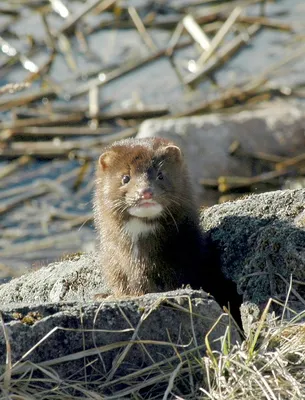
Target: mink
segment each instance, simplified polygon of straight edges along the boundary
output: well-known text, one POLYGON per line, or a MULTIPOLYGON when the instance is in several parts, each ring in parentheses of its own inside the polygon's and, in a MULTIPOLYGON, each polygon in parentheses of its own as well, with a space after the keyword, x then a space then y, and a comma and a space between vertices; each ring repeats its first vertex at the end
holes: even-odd
POLYGON ((101 268, 108 285, 115 296, 133 295, 137 296, 152 292, 160 292, 172 290, 189 285, 194 289, 203 289, 214 296, 221 305, 225 305, 231 300, 231 307, 238 307, 240 300, 233 283, 225 278, 220 268, 219 255, 209 235, 202 232, 199 222, 199 215, 186 162, 179 147, 169 140, 162 138, 147 138, 145 139, 126 139, 115 142, 104 150, 98 161, 94 202, 94 216, 99 242, 99 252, 101 268))

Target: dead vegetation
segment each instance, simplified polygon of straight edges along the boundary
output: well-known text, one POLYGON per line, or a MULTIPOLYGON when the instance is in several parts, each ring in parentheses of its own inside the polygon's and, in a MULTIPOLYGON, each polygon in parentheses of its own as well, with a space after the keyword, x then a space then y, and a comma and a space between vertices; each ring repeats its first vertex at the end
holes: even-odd
POLYGON ((16 362, 12 363, 11 344, 7 329, 2 319, 2 329, 5 335, 7 351, 7 361, 0 377, 0 391, 2 399, 76 399, 80 398, 87 399, 168 399, 185 400, 189 399, 214 400, 242 399, 253 400, 279 400, 302 399, 305 395, 305 367, 304 312, 298 314, 289 322, 280 318, 276 319, 269 314, 270 301, 258 321, 252 325, 247 335, 242 341, 232 343, 231 333, 232 325, 228 326, 223 337, 219 338, 221 345, 221 351, 211 350, 214 346, 209 336, 221 321, 222 317, 217 320, 205 338, 204 345, 190 348, 172 343, 160 343, 147 340, 132 340, 84 350, 77 353, 42 362, 37 364, 27 361, 27 357, 39 346, 47 346, 47 338, 57 330, 64 329, 59 327, 52 330, 16 362), (139 345, 144 349, 151 344, 158 346, 170 346, 175 348, 176 355, 162 361, 120 377, 115 376, 116 371, 131 347, 139 345), (86 373, 86 369, 102 357, 103 353, 112 351, 121 348, 120 356, 115 358, 111 372, 92 380, 86 373), (71 377, 63 380, 57 372, 57 367, 67 362, 83 359, 84 367, 75 373, 79 378, 71 377), (207 352, 202 356, 204 346, 207 352))

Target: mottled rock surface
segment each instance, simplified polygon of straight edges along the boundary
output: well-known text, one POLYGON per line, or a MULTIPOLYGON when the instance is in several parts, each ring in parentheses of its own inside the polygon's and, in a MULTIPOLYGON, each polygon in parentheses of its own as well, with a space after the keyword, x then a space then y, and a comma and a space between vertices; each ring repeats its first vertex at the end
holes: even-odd
POLYGON ((35 271, 14 279, 8 283, 0 286, 0 301, 5 304, 12 303, 30 303, 38 304, 51 302, 72 301, 92 301, 95 295, 101 293, 109 293, 99 268, 96 254, 90 253, 73 259, 54 263, 35 271))
POLYGON ((198 196, 204 204, 216 204, 218 197, 217 192, 206 188, 199 184, 200 178, 216 179, 220 176, 233 175, 249 177, 253 175, 253 158, 232 156, 228 153, 230 145, 235 141, 239 142, 242 150, 246 153, 261 152, 285 156, 291 156, 297 153, 299 149, 304 147, 305 117, 304 109, 293 106, 285 102, 280 102, 275 104, 265 105, 261 108, 232 114, 218 114, 187 117, 176 119, 162 119, 146 120, 141 126, 137 137, 145 137, 158 136, 165 137, 174 141, 181 147, 188 162, 191 176, 194 182, 194 186, 198 196))
POLYGON ((291 277, 293 281, 293 290, 289 298, 291 306, 295 309, 300 310, 304 309, 304 305, 298 296, 305 297, 305 189, 295 190, 277 191, 257 195, 253 195, 243 199, 218 205, 202 211, 201 218, 203 228, 210 231, 214 242, 219 250, 222 268, 225 275, 237 283, 239 292, 243 294, 244 301, 249 301, 259 305, 264 305, 270 297, 285 302, 291 277))
MULTIPOLYGON (((201 221, 203 229, 210 232, 213 241, 220 255, 222 268, 226 277, 237 283, 239 292, 243 295, 244 301, 251 301, 258 304, 265 303, 270 296, 284 301, 291 275, 298 281, 305 281, 305 189, 295 190, 277 191, 258 195, 253 195, 247 198, 214 206, 201 212, 201 221)), ((73 301, 92 301, 95 295, 101 293, 110 294, 106 286, 95 253, 80 256, 77 260, 70 260, 52 264, 39 270, 15 279, 6 284, 0 286, 0 300, 2 304, 17 303, 33 303, 37 304, 50 302, 73 301)), ((305 295, 304 285, 298 285, 297 289, 300 295, 305 295)))
MULTIPOLYGON (((143 368, 162 362, 157 367, 157 373, 165 372, 192 354, 196 357, 205 352, 205 337, 222 312, 217 303, 209 296, 202 291, 194 291, 185 289, 172 292, 145 295, 137 298, 105 300, 101 303, 93 302, 82 303, 74 302, 36 304, 19 304, 1 305, 1 311, 11 346, 12 363, 19 361, 23 357, 22 361, 31 361, 35 377, 38 362, 40 369, 53 368, 61 379, 87 379, 89 387, 92 382, 98 380, 100 393, 107 393, 114 390, 118 394, 120 390, 125 388, 123 378, 120 384, 112 384, 110 379, 118 379, 138 370, 142 380, 146 377, 143 368)), ((225 334, 228 322, 228 315, 224 315, 209 335, 210 346, 214 349, 220 349, 221 343, 218 339, 225 334)), ((4 336, 0 334, 0 364, 5 365, 6 345, 4 336)), ((13 373, 22 373, 28 366, 21 363, 18 368, 13 368, 13 373)), ((232 328, 233 342, 239 339, 238 333, 232 328)), ((147 371, 147 377, 151 376, 151 372, 147 371)), ((133 382, 137 382, 137 377, 133 377, 133 382)), ((143 387, 150 385, 148 381, 143 387)))
MULTIPOLYGON (((195 330, 195 335, 202 339, 221 313, 221 309, 215 301, 202 291, 180 291, 169 294, 151 294, 135 299, 104 299, 101 304, 93 302, 95 294, 109 295, 95 254, 82 255, 79 259, 52 264, 39 270, 15 279, 8 283, 0 286, 1 309, 13 344, 13 358, 17 359, 56 326, 62 328, 77 328, 84 327, 89 330, 95 326, 113 332, 108 336, 100 333, 100 346, 118 341, 133 338, 131 333, 121 332, 117 337, 116 330, 135 328, 138 323, 142 324, 143 312, 150 307, 153 317, 140 337, 164 341, 167 328, 172 330, 170 337, 174 342, 178 340, 177 332, 189 332, 182 336, 185 340, 193 328, 190 323, 190 315, 174 311, 166 298, 171 297, 176 305, 182 302, 185 306, 191 298, 193 310, 199 317, 195 330), (33 312, 35 325, 29 326, 21 320, 28 315, 32 318, 33 312), (117 321, 132 321, 123 326, 117 321), (37 315, 43 318, 36 323, 37 315), (12 320, 17 312, 17 321, 12 320)), ((203 229, 210 232, 212 240, 220 256, 223 273, 228 278, 236 283, 239 291, 248 306, 243 308, 243 320, 248 319, 247 310, 256 310, 257 316, 270 297, 284 303, 292 280, 292 288, 289 298, 288 305, 297 311, 304 309, 305 287, 305 239, 305 190, 287 190, 255 195, 237 201, 215 206, 201 211, 201 221, 203 229)), ((48 357, 54 358, 81 350, 80 332, 68 332, 58 329, 45 343, 42 349, 31 354, 35 362, 42 361, 48 357)), ((91 333, 86 334, 86 348, 92 348, 91 333)), ((277 313, 282 313, 282 307, 274 308, 277 313)), ((223 327, 215 335, 222 335, 223 327)), ((118 353, 114 350, 110 359, 118 353)), ((4 352, 4 338, 2 344, 4 352)), ((110 360, 107 365, 110 369, 110 360)))

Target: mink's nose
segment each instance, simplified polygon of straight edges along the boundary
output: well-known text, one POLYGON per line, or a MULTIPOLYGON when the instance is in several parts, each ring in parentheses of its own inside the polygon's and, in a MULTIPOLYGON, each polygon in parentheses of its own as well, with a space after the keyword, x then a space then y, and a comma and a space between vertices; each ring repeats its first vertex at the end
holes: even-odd
POLYGON ((153 195, 153 190, 149 187, 141 190, 140 190, 139 194, 141 199, 146 199, 144 200, 152 199, 153 195))

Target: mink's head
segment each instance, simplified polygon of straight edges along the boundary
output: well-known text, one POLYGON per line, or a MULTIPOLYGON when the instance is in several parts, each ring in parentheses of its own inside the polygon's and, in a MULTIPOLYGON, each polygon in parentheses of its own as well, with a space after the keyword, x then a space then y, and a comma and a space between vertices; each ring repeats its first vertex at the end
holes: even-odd
POLYGON ((169 213, 178 213, 181 208, 192 202, 189 184, 189 179, 181 150, 173 142, 159 138, 150 138, 148 139, 129 139, 116 142, 107 148, 99 159, 97 173, 96 201, 100 204, 100 212, 110 212, 122 220, 127 221, 132 218, 140 219, 147 222, 156 220, 169 213))

